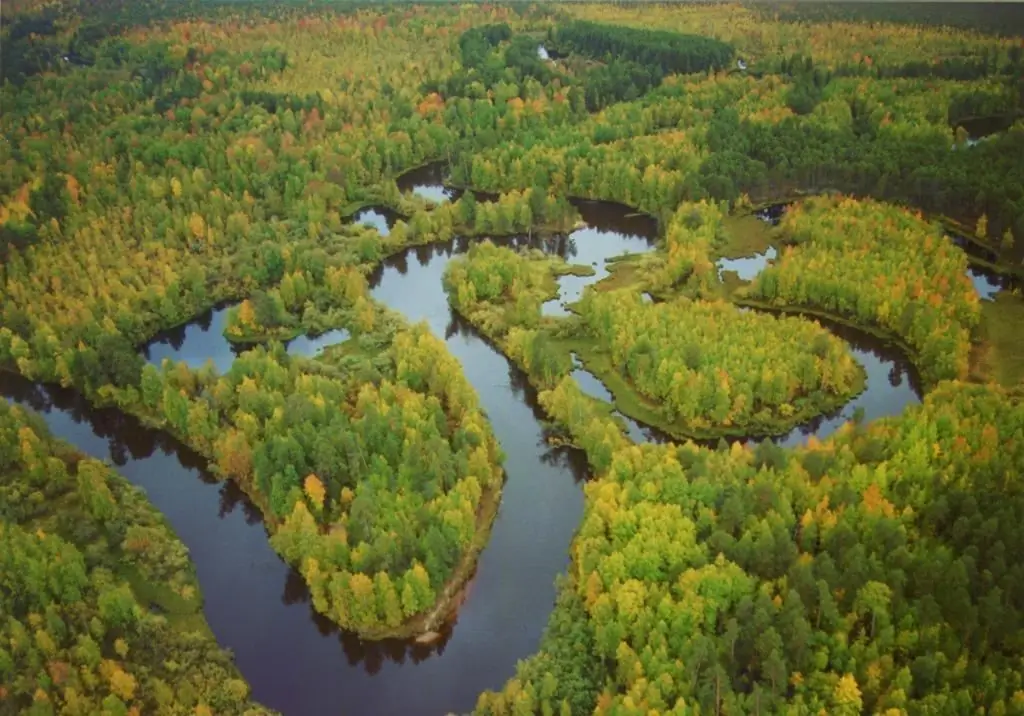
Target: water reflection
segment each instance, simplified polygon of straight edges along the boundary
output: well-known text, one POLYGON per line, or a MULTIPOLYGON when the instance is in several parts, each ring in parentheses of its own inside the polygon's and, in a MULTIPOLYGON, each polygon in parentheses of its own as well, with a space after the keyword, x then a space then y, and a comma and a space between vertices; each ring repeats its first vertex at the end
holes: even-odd
POLYGON ((143 348, 143 355, 147 361, 159 367, 165 358, 184 362, 194 369, 198 369, 210 360, 220 374, 226 373, 235 359, 245 348, 240 346, 234 346, 224 338, 223 332, 226 325, 227 311, 234 303, 222 303, 201 314, 194 320, 181 326, 160 332, 143 348))
POLYGON ((401 217, 395 212, 387 207, 377 206, 362 209, 353 216, 352 223, 359 225, 366 225, 376 229, 383 236, 388 236, 391 230, 401 217))
MULTIPOLYGON (((1001 291, 1005 290, 1009 291, 1019 287, 1020 283, 1019 279, 999 273, 983 266, 972 265, 967 268, 967 275, 975 288, 980 299, 991 301, 1001 291)), ((962 235, 951 233, 946 233, 949 239, 971 257, 993 263, 998 262, 999 258, 997 253, 962 235)))
POLYGON ((556 317, 569 315, 568 305, 581 299, 585 287, 596 283, 609 275, 608 265, 611 259, 627 254, 639 254, 653 250, 657 233, 657 223, 651 216, 629 213, 628 208, 608 202, 572 200, 587 226, 572 232, 567 237, 573 252, 557 253, 571 263, 591 266, 595 273, 586 276, 566 275, 558 278, 559 297, 546 302, 541 307, 542 315, 556 317))
POLYGON ((442 203, 446 201, 454 201, 462 194, 459 190, 445 185, 445 164, 441 162, 433 162, 400 175, 396 180, 397 187, 404 193, 409 192, 435 203, 442 203))
POLYGON ((777 252, 774 246, 770 246, 764 252, 758 253, 751 257, 746 257, 729 259, 725 258, 719 259, 717 263, 719 280, 721 280, 725 272, 735 272, 742 281, 751 281, 767 266, 768 262, 776 258, 777 252))
MULTIPOLYGON (((957 126, 962 126, 968 135, 965 143, 967 147, 973 147, 981 142, 990 140, 996 135, 1009 129, 1017 118, 1015 114, 968 118, 960 121, 957 126)), ((952 148, 958 148, 955 143, 952 148)))
POLYGON ((300 336, 286 343, 286 349, 289 355, 307 357, 313 357, 320 354, 324 348, 346 341, 351 336, 347 329, 334 329, 314 337, 306 336, 300 336))

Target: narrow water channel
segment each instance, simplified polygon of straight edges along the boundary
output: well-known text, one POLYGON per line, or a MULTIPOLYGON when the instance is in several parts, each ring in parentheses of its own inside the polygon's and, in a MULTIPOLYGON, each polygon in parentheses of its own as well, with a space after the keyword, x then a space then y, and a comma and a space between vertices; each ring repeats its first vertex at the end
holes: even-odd
POLYGON ((629 214, 625 207, 607 202, 574 200, 573 203, 586 226, 569 233, 564 249, 557 253, 571 263, 592 267, 594 273, 586 276, 565 275, 558 278, 559 296, 542 304, 542 315, 556 317, 569 315, 568 305, 581 300, 584 288, 609 276, 608 265, 610 259, 627 254, 639 254, 653 250, 657 233, 657 223, 652 217, 640 214, 629 214))
MULTIPOLYGON (((840 324, 814 317, 810 317, 847 342, 856 361, 864 367, 866 375, 866 389, 836 412, 820 416, 794 428, 784 435, 767 438, 733 438, 728 441, 755 444, 767 439, 786 447, 794 447, 804 444, 812 434, 820 439, 826 438, 848 421, 858 417, 866 423, 876 419, 900 414, 909 405, 920 402, 922 392, 919 378, 913 366, 901 351, 875 337, 840 324)), ((575 369, 571 375, 585 394, 606 402, 613 402, 613 396, 604 384, 574 356, 575 369)), ((615 415, 625 422, 627 434, 635 443, 667 442, 675 439, 662 431, 616 411, 615 415)), ((710 447, 718 441, 705 441, 710 447)))
MULTIPOLYGON (((258 513, 231 483, 217 483, 204 469, 204 460, 174 440, 113 409, 94 409, 74 393, 0 372, 0 390, 7 399, 40 410, 53 433, 94 457, 111 460, 128 479, 144 488, 190 550, 205 597, 205 615, 221 645, 231 649, 257 700, 288 715, 439 714, 470 711, 480 691, 500 688, 513 673, 517 661, 535 652, 554 603, 554 577, 566 569, 570 541, 582 515, 583 497, 578 483, 587 477, 584 455, 576 450, 550 447, 544 439, 543 414, 523 375, 450 309, 440 281, 449 261, 472 245, 470 240, 460 239, 445 244, 411 248, 385 262, 371 278, 372 295, 413 321, 425 321, 458 360, 478 393, 506 456, 507 479, 498 518, 454 628, 433 648, 402 642, 367 643, 339 631, 313 613, 301 578, 273 553, 258 513)), ((629 215, 626 207, 582 201, 579 207, 590 228, 567 237, 502 239, 499 243, 530 246, 602 267, 608 259, 627 250, 647 250, 657 235, 653 220, 629 215)), ((235 352, 222 335, 226 307, 220 306, 183 327, 158 336, 144 350, 148 360, 179 359, 197 367, 211 358, 220 371, 229 368, 235 352)), ((908 375, 894 361, 879 360, 875 369, 883 380, 872 380, 861 401, 869 417, 897 413, 914 398, 908 375)), ((311 355, 328 343, 345 339, 344 331, 312 339, 297 339, 287 346, 293 354, 311 355)), ((838 423, 826 420, 808 429, 823 434, 838 423)), ((363 218, 388 224, 390 218, 379 212, 363 218)), ((647 434, 636 424, 630 434, 647 434)))

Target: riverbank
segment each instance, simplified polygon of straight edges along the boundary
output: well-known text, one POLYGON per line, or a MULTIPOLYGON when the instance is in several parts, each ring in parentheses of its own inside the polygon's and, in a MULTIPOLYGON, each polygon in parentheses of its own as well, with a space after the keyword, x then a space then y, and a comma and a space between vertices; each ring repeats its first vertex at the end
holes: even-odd
MULTIPOLYGON (((876 326, 861 324, 841 315, 819 308, 786 304, 776 304, 746 297, 738 297, 734 296, 732 302, 738 306, 778 314, 809 316, 826 320, 875 337, 896 347, 906 355, 920 372, 920 367, 917 360, 917 354, 911 346, 900 338, 876 326)), ((932 386, 925 386, 926 390, 932 386)))
POLYGON ((203 612, 203 591, 185 545, 145 493, 104 463, 53 437, 37 414, 0 402, 0 447, 7 456, 0 485, 0 500, 5 514, 0 526, 6 594, 0 594, 0 606, 11 619, 0 627, 0 638, 16 649, 17 660, 5 663, 5 684, 0 689, 0 704, 19 712, 29 712, 32 704, 68 702, 86 711, 154 712, 171 706, 183 712, 208 713, 211 705, 224 714, 271 714, 253 700, 230 653, 219 646, 203 612), (32 664, 45 662, 53 679, 36 679, 32 664), (36 639, 24 641, 24 624, 32 627, 36 639))
POLYGON ((584 367, 591 372, 612 395, 614 407, 624 414, 680 440, 711 441, 721 438, 759 438, 785 435, 801 424, 838 410, 862 393, 866 387, 866 377, 863 369, 858 369, 856 381, 848 395, 809 395, 801 397, 800 403, 811 402, 801 407, 794 406, 795 410, 791 416, 776 415, 771 421, 756 421, 742 425, 710 427, 695 426, 679 419, 669 419, 657 403, 640 392, 611 362, 607 352, 600 349, 594 339, 574 338, 553 342, 566 353, 577 355, 584 367))

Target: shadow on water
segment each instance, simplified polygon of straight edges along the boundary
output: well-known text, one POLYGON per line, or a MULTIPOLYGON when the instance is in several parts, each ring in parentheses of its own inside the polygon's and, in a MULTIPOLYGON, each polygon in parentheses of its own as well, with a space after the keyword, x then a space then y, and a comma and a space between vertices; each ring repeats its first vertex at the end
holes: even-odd
POLYGON ((777 252, 774 246, 769 246, 765 251, 749 257, 731 259, 725 258, 719 259, 717 263, 719 280, 722 280, 723 274, 727 272, 733 272, 737 274, 738 278, 744 281, 751 281, 767 266, 768 262, 776 258, 777 252))
MULTIPOLYGON (((1002 274, 983 266, 971 265, 966 272, 981 300, 993 300, 996 294, 1004 290, 1010 291, 1021 286, 1020 279, 1002 274)), ((964 236, 947 232, 951 241, 971 257, 994 263, 998 262, 1000 257, 995 252, 964 236)))
MULTIPOLYGON (((963 128, 967 133, 966 147, 971 147, 990 139, 999 134, 1008 130, 1019 117, 1012 114, 995 115, 969 118, 961 120, 957 125, 963 128)), ((958 148, 955 143, 953 149, 958 148)))
POLYGON ((353 224, 370 226, 375 229, 383 236, 388 236, 391 230, 401 217, 398 213, 387 207, 379 206, 374 206, 362 209, 355 214, 352 219, 353 224))
POLYGON ((595 272, 588 276, 565 275, 558 278, 559 297, 548 301, 542 305, 542 315, 556 317, 569 315, 568 305, 580 300, 585 287, 601 280, 609 275, 608 266, 609 260, 624 254, 640 254, 653 250, 657 235, 657 223, 654 218, 644 214, 631 213, 629 207, 609 202, 581 200, 572 201, 587 226, 570 233, 568 237, 573 250, 572 254, 560 255, 571 263, 591 266, 595 272))
POLYGON ((789 201, 774 204, 763 207, 753 213, 757 218, 774 227, 779 225, 788 208, 795 202, 789 201))
MULTIPOLYGON (((367 642, 342 631, 311 610, 309 593, 300 575, 283 562, 270 548, 259 511, 233 481, 220 481, 205 470, 206 460, 164 432, 148 428, 133 417, 112 408, 95 408, 75 392, 56 386, 37 384, 9 372, 0 371, 0 392, 9 401, 38 411, 54 435, 66 440, 86 454, 112 462, 131 482, 145 489, 152 503, 166 516, 191 553, 204 594, 204 612, 220 643, 232 649, 243 674, 252 681, 258 697, 287 713, 345 713, 341 706, 364 692, 376 693, 376 684, 367 677, 387 671, 385 665, 414 665, 444 653, 452 629, 445 630, 440 641, 428 646, 397 640, 367 642), (344 689, 326 693, 301 688, 305 672, 328 683, 337 678, 337 666, 350 666, 344 689), (314 697, 303 701, 303 691, 314 697)), ((389 706, 373 712, 391 713, 389 706)))
POLYGON ((461 195, 461 191, 446 185, 446 164, 442 162, 433 162, 401 174, 396 180, 397 187, 404 193, 409 192, 436 203, 455 200, 461 195))
POLYGON ((159 366, 166 357, 176 361, 183 361, 193 368, 198 368, 211 360, 219 373, 227 372, 236 356, 245 349, 241 346, 234 346, 223 337, 223 332, 226 325, 227 311, 236 304, 232 302, 223 302, 201 314, 193 320, 183 325, 160 332, 147 344, 143 347, 142 353, 147 361, 159 366))

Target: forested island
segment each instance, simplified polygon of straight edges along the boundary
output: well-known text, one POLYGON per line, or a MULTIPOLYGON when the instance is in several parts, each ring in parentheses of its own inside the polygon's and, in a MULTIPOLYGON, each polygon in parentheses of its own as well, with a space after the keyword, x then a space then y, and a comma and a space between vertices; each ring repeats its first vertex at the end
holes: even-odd
POLYGON ((963 6, 932 14, 887 5, 409 4, 20 0, 2 6, 0 76, 0 714, 478 713, 483 714, 1024 714, 1024 579, 1014 553, 1024 541, 1024 341, 1024 42, 1010 12, 998 26, 963 6))

